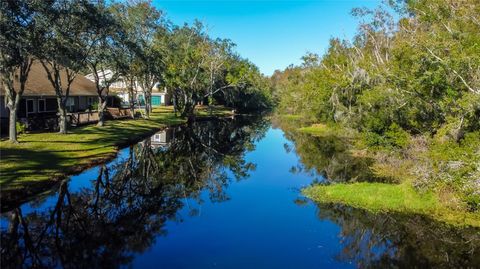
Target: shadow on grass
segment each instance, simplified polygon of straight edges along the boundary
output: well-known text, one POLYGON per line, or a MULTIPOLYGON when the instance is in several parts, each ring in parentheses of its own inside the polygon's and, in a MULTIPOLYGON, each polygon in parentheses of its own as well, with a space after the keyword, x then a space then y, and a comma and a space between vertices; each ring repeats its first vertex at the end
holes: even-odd
POLYGON ((21 163, 21 165, 4 166, 0 172, 2 191, 9 188, 12 182, 19 178, 28 174, 32 176, 36 175, 41 176, 49 167, 55 167, 61 159, 58 155, 47 151, 38 151, 21 148, 8 148, 6 149, 2 149, 2 162, 7 163, 21 163))
POLYGON ((4 212, 12 208, 12 205, 17 205, 29 200, 32 197, 37 194, 48 190, 62 179, 69 175, 77 173, 91 166, 101 163, 114 156, 114 154, 105 152, 101 153, 90 152, 89 150, 83 150, 86 154, 79 156, 66 156, 53 151, 37 151, 21 148, 10 148, 6 149, 2 149, 2 162, 21 165, 3 165, 0 172, 1 204, 1 211, 4 212))
POLYGON ((54 133, 29 134, 20 136, 20 145, 2 144, 7 142, 2 141, 1 154, 0 186, 1 190, 2 212, 5 206, 14 202, 24 201, 36 194, 47 190, 66 176, 74 174, 94 165, 101 164, 116 155, 116 148, 129 145, 153 134, 163 127, 185 123, 183 119, 176 117, 172 114, 165 114, 161 115, 157 112, 148 120, 143 119, 107 121, 105 126, 101 127, 93 126, 85 126, 73 129, 66 136, 54 133))

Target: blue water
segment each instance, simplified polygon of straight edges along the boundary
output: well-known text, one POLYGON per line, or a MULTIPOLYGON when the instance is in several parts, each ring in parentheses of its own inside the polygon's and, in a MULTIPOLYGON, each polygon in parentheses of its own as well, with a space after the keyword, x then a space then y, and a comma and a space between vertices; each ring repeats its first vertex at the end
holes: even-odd
POLYGON ((475 268, 480 264, 479 251, 480 237, 478 231, 470 229, 460 230, 434 222, 425 217, 385 214, 374 214, 340 205, 318 205, 302 196, 299 190, 318 181, 328 182, 327 174, 335 178, 331 171, 348 171, 343 166, 353 162, 339 162, 336 154, 330 155, 310 147, 324 144, 315 138, 285 130, 273 128, 267 120, 257 119, 252 122, 241 120, 199 123, 194 125, 168 129, 136 145, 122 149, 114 160, 103 166, 94 167, 72 177, 46 197, 42 196, 2 215, 1 228, 2 268, 42 267, 49 268, 73 267, 92 268, 130 267, 137 268, 329 268, 398 267, 443 268, 462 267, 475 268), (327 168, 305 163, 320 158, 330 161, 327 168), (343 169, 330 169, 340 163, 343 169))
POLYGON ((292 165, 298 163, 298 157, 293 153, 287 154, 282 146, 288 142, 280 129, 268 129, 265 138, 258 143, 255 151, 247 154, 246 160, 257 164, 257 170, 247 179, 231 185, 227 191, 232 200, 220 203, 210 203, 206 197, 203 205, 190 205, 199 209, 200 215, 188 218, 188 206, 181 210, 182 222, 170 222, 166 227, 168 236, 158 238, 149 250, 135 258, 134 265, 139 268, 155 268, 159 266, 167 268, 207 268, 211 267, 226 268, 247 268, 251 267, 270 268, 294 268, 299 266, 311 268, 343 268, 354 267, 348 262, 337 262, 334 255, 342 250, 338 242, 338 227, 329 221, 319 222, 315 214, 316 208, 311 202, 304 206, 298 206, 293 201, 299 197, 299 188, 309 185, 312 179, 305 175, 292 175, 289 171, 292 165))

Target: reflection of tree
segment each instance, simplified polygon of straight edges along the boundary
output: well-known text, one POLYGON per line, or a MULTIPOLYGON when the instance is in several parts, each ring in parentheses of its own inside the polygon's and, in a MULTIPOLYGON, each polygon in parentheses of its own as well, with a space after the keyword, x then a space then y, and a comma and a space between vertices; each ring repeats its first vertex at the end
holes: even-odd
POLYGON ((480 231, 476 229, 461 229, 435 222, 423 216, 410 216, 395 214, 375 214, 362 210, 340 205, 320 204, 318 212, 320 218, 335 222, 341 229, 340 235, 343 251, 338 255, 338 259, 349 261, 353 260, 360 268, 476 268, 480 263, 480 231))
POLYGON ((19 207, 8 214, 8 230, 2 230, 1 260, 3 267, 56 267, 107 268, 116 267, 130 263, 135 253, 143 251, 151 245, 156 236, 166 233, 164 225, 167 220, 174 220, 180 217, 177 212, 184 206, 184 198, 196 199, 200 202, 200 192, 207 189, 213 202, 228 199, 225 190, 229 182, 227 170, 231 170, 236 179, 244 178, 255 165, 245 162, 244 157, 246 150, 251 150, 255 140, 260 138, 266 130, 267 124, 258 120, 253 123, 240 119, 232 122, 224 121, 195 123, 175 130, 175 137, 165 149, 156 150, 150 146, 150 139, 131 147, 129 157, 124 161, 100 167, 97 179, 93 179, 90 187, 77 190, 70 190, 68 181, 62 182, 57 193, 56 203, 50 207, 45 206, 36 212, 24 215, 19 207))
MULTIPOLYGON (((381 180, 375 178, 369 167, 372 163, 372 159, 352 155, 350 151, 350 141, 345 138, 333 136, 327 136, 317 137, 296 131, 299 124, 293 121, 277 120, 276 123, 280 125, 285 134, 286 138, 293 142, 295 151, 300 158, 301 164, 296 167, 292 167, 291 171, 295 173, 303 172, 307 172, 312 174, 316 173, 322 175, 329 181, 342 182, 347 182, 381 180)), ((286 145, 286 151, 294 150, 286 145)))

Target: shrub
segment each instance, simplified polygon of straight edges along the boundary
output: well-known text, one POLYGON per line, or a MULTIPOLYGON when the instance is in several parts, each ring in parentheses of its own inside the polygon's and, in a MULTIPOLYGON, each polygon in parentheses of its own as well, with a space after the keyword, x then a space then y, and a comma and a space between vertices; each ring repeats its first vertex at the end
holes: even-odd
POLYGON ((364 133, 363 137, 367 146, 374 148, 402 149, 405 148, 409 145, 410 137, 409 133, 404 130, 398 125, 394 123, 383 133, 384 134, 370 131, 364 133))
POLYGON ((408 146, 410 139, 410 135, 398 125, 396 123, 392 123, 386 132, 385 135, 387 143, 392 146, 400 148, 405 148, 408 146))
POLYGON ((446 186, 451 188, 458 192, 461 198, 469 210, 474 211, 480 210, 480 132, 467 133, 458 143, 453 140, 445 140, 443 134, 439 134, 434 140, 430 148, 429 157, 433 165, 433 180, 440 186, 446 186))
POLYGON ((16 127, 18 135, 19 134, 25 133, 26 129, 26 124, 21 122, 16 122, 16 127))

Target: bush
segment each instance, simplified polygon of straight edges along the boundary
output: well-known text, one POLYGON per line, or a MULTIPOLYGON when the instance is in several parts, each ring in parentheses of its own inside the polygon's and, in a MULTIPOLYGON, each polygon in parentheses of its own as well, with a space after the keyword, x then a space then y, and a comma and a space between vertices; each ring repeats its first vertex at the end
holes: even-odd
POLYGON ((410 137, 409 133, 404 130, 398 125, 394 123, 383 133, 384 134, 370 131, 364 132, 363 137, 367 146, 373 148, 378 148, 401 149, 405 148, 409 145, 410 137))
POLYGON ((26 129, 26 124, 21 122, 16 122, 16 127, 18 135, 19 134, 25 133, 26 129))
POLYGON ((408 133, 395 123, 393 123, 386 132, 385 134, 386 140, 388 144, 394 147, 401 148, 406 148, 408 145, 410 140, 410 136, 408 133))
POLYGON ((429 157, 433 165, 434 174, 432 179, 439 186, 446 186, 453 189, 457 192, 467 208, 472 211, 480 210, 480 132, 467 133, 464 138, 458 143, 453 140, 449 140, 445 141, 442 134, 436 136, 431 146, 429 157))

